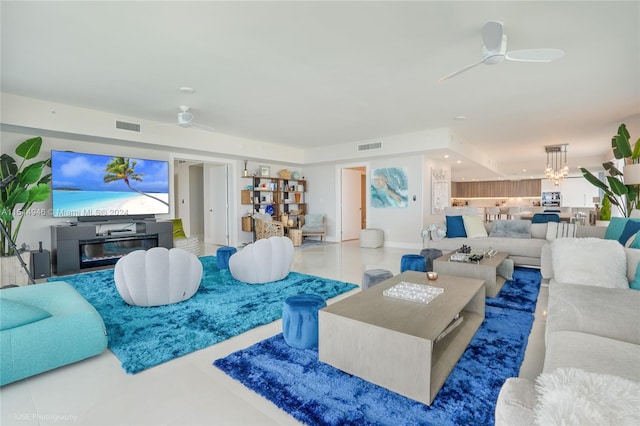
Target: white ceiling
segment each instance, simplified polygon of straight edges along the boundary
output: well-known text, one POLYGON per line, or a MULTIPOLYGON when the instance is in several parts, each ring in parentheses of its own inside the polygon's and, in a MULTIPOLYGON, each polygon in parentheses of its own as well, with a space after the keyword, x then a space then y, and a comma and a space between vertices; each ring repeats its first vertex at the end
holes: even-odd
MULTIPOLYGON (((420 1, 218 2, 23 2, 1 1, 1 92, 85 107, 163 123, 176 120, 179 105, 190 105, 196 121, 225 134, 298 147, 311 147, 359 141, 382 140, 389 136, 447 127, 462 141, 489 154, 505 179, 539 177, 546 161, 544 145, 569 143, 568 156, 574 175, 578 166, 597 167, 610 153, 610 138, 621 122, 626 122, 635 140, 640 134, 640 1, 590 1, 546 2, 420 1), (564 50, 567 54, 556 62, 545 64, 506 62, 491 66, 481 65, 442 83, 438 78, 480 59, 481 28, 487 20, 503 21, 509 50, 552 47, 564 50), (178 87, 191 86, 197 91, 190 96, 179 92, 178 87), (467 120, 453 120, 462 114, 467 120)), ((472 165, 452 163, 453 180, 494 179, 500 176, 472 165)))

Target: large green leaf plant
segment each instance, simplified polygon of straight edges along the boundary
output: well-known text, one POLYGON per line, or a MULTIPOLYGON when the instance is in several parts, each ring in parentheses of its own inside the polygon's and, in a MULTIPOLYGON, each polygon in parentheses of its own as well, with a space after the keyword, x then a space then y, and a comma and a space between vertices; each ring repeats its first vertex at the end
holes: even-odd
MULTIPOLYGON (((625 184, 623 174, 615 165, 613 161, 603 163, 604 170, 608 172, 607 182, 603 182, 585 168, 580 168, 585 179, 604 192, 604 196, 608 199, 612 206, 616 206, 620 212, 625 217, 629 217, 633 209, 638 208, 640 185, 625 184)), ((640 162, 640 137, 636 142, 633 149, 630 142, 630 135, 624 123, 619 126, 617 134, 613 136, 611 143, 615 160, 620 160, 624 159, 624 164, 634 164, 640 162)))
MULTIPOLYGON (((0 190, 0 220, 15 243, 24 218, 28 216, 33 203, 47 200, 51 192, 49 184, 51 177, 50 173, 43 175, 45 168, 51 168, 51 157, 45 160, 29 162, 40 154, 42 140, 41 136, 25 140, 16 147, 15 153, 20 159, 18 163, 11 155, 5 154, 0 155, 0 179, 4 180, 12 174, 15 178, 0 190)), ((0 256, 9 256, 15 254, 3 232, 0 236, 0 256)))

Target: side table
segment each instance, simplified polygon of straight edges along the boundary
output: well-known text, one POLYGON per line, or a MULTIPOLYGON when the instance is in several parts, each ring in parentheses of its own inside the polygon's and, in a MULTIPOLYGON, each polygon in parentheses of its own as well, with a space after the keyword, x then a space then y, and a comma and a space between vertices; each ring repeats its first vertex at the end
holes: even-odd
POLYGON ((508 253, 499 252, 492 257, 483 259, 480 263, 472 263, 453 261, 449 260, 455 252, 451 252, 433 261, 433 270, 441 274, 458 276, 462 277, 480 279, 485 281, 486 297, 496 297, 500 291, 506 280, 502 277, 497 275, 497 266, 508 257, 508 253))
POLYGON ((288 228, 288 236, 292 241, 294 247, 301 246, 302 242, 302 231, 301 229, 293 228, 288 228))

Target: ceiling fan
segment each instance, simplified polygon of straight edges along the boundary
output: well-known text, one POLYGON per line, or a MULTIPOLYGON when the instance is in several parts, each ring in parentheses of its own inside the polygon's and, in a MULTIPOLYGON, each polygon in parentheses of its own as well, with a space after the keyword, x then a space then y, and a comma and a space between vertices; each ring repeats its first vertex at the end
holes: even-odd
POLYGON ((196 128, 208 131, 214 131, 214 129, 208 126, 200 124, 193 122, 194 117, 190 110, 190 107, 182 105, 183 106, 179 106, 180 112, 178 112, 177 123, 167 123, 163 125, 177 125, 184 128, 196 128))
POLYGON ((481 60, 456 71, 441 78, 439 81, 444 81, 481 64, 491 65, 503 62, 503 60, 525 62, 536 62, 540 63, 553 61, 560 58, 565 54, 563 50, 551 48, 545 48, 516 50, 507 52, 507 37, 504 33, 503 23, 495 21, 489 21, 484 26, 482 32, 482 58, 481 60))

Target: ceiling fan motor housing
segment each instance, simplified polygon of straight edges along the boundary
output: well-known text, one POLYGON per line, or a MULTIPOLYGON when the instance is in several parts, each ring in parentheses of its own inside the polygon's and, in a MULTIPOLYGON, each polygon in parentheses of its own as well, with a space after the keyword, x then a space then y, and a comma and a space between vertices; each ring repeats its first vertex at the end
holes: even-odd
POLYGON ((505 59, 506 54, 507 36, 503 34, 501 43, 493 50, 489 50, 484 44, 482 45, 483 55, 483 63, 487 65, 491 65, 503 62, 505 59))
POLYGON ((186 111, 178 113, 178 124, 181 126, 186 127, 190 124, 193 119, 193 114, 188 111, 186 111))

